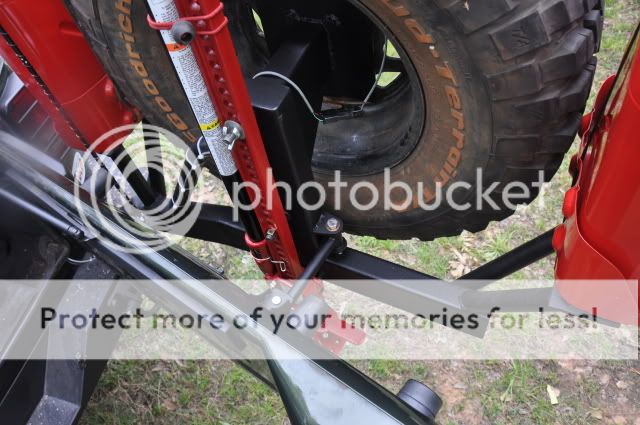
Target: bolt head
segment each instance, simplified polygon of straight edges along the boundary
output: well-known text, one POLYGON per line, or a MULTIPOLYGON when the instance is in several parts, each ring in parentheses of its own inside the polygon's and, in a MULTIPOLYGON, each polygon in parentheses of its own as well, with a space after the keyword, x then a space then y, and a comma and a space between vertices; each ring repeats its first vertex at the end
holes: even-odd
POLYGON ((282 302, 282 298, 279 296, 274 296, 271 301, 273 305, 280 305, 282 302))
POLYGON ((334 232, 338 231, 340 227, 340 223, 338 219, 336 218, 331 218, 327 220, 326 225, 326 229, 329 231, 334 232))
POLYGON ((231 146, 239 139, 244 139, 244 131, 241 126, 237 123, 230 120, 225 122, 222 128, 223 140, 227 145, 231 146))
POLYGON ((276 229, 274 228, 270 228, 267 232, 265 236, 265 240, 266 239, 270 241, 274 239, 275 237, 276 229))

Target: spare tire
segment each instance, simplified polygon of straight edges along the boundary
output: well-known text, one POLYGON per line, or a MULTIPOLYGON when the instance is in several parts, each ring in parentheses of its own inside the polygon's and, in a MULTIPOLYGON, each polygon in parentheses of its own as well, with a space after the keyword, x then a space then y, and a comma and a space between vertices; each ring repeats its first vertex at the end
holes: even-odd
MULTIPOLYGON (((395 85, 389 98, 369 106, 369 121, 359 127, 347 120, 321 127, 313 156, 317 181, 327 185, 330 171, 340 169, 346 183, 367 182, 380 189, 384 183, 383 167, 390 170, 389 182, 404 181, 411 187, 422 187, 425 202, 431 199, 439 181, 445 189, 459 182, 472 182, 453 191, 453 200, 460 205, 477 197, 479 184, 497 183, 488 201, 479 207, 458 211, 445 202, 436 209, 424 209, 415 198, 403 208, 388 209, 380 202, 365 212, 348 203, 345 194, 339 213, 349 232, 391 239, 419 238, 424 240, 484 229, 490 221, 501 219, 513 213, 513 206, 503 200, 502 192, 511 182, 521 182, 532 190, 518 202, 527 203, 537 197, 540 172, 546 182, 555 174, 577 133, 592 84, 602 29, 604 0, 348 0, 351 4, 372 20, 398 50, 408 75, 404 84, 395 85), (481 181, 476 178, 479 169, 483 171, 481 181)), ((108 2, 95 0, 64 0, 115 83, 122 97, 142 111, 147 120, 191 139, 199 130, 158 34, 148 26, 146 0, 123 0, 108 2)), ((265 59, 254 32, 242 24, 252 12, 250 0, 226 0, 225 5, 239 57, 248 77, 260 69, 265 59)), ((359 204, 367 204, 366 195, 359 204)))

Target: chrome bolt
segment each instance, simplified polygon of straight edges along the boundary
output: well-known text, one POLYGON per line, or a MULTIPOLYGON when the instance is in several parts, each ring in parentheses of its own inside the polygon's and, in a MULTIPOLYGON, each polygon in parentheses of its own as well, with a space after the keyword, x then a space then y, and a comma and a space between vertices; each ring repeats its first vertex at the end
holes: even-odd
POLYGON ((271 241, 275 239, 276 229, 274 228, 269 228, 267 232, 266 231, 265 239, 269 241, 271 241))
POLYGON ((280 305, 282 301, 281 297, 279 296, 274 296, 271 301, 273 305, 280 305))
POLYGON ((340 226, 340 221, 336 218, 331 218, 327 220, 326 225, 326 229, 331 232, 335 232, 339 230, 340 226))
POLYGON ((244 139, 245 135, 243 128, 237 122, 229 120, 225 122, 222 129, 223 137, 223 141, 228 145, 228 149, 232 150, 235 142, 240 139, 244 139))

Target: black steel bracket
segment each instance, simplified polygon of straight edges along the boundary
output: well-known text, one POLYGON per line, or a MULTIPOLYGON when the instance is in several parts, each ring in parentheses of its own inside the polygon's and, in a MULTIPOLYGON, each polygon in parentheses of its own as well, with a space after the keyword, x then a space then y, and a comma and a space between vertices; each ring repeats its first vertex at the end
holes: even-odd
POLYGON ((304 208, 298 203, 296 194, 301 193, 307 206, 317 204, 320 195, 315 191, 311 190, 298 191, 302 185, 314 180, 311 163, 318 124, 317 119, 308 108, 300 93, 285 81, 272 75, 281 75, 294 82, 302 91, 310 105, 318 111, 322 105, 322 87, 329 71, 327 43, 323 33, 315 30, 303 41, 291 41, 282 44, 274 54, 265 70, 274 73, 248 81, 248 87, 257 119, 275 180, 288 186, 288 191, 280 188, 279 192, 287 209, 288 219, 301 262, 304 266, 312 259, 320 247, 320 243, 312 232, 321 214, 318 210, 312 211, 304 208))

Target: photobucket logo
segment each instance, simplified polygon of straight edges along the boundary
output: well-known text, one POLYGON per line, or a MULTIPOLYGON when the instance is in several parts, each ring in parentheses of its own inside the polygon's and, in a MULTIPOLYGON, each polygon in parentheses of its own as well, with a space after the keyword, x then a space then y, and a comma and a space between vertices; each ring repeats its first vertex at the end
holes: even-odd
POLYGON ((545 182, 544 171, 538 171, 537 180, 532 182, 512 181, 501 187, 499 182, 486 183, 483 168, 477 168, 473 181, 457 181, 445 186, 436 182, 433 189, 427 187, 424 181, 419 181, 413 184, 392 179, 391 169, 384 169, 383 183, 381 186, 365 180, 350 182, 344 180, 341 171, 334 171, 333 178, 324 185, 314 181, 304 183, 296 191, 287 182, 275 181, 271 168, 267 170, 267 191, 263 194, 254 182, 243 182, 234 184, 232 197, 234 209, 234 219, 238 220, 240 211, 251 211, 265 199, 268 210, 273 208, 275 194, 279 194, 285 210, 291 210, 294 202, 308 210, 320 210, 330 200, 333 209, 338 212, 346 208, 366 211, 380 210, 402 212, 412 209, 421 209, 425 211, 432 211, 443 208, 459 211, 515 210, 517 206, 533 198, 534 194, 542 190, 545 182), (251 197, 242 196, 243 192, 251 192, 251 197), (242 202, 242 199, 251 199, 251 202, 242 202))
POLYGON ((80 217, 84 225, 94 236, 113 249, 133 253, 147 253, 164 249, 173 244, 193 227, 200 213, 201 203, 193 202, 192 191, 196 185, 196 177, 201 173, 198 160, 190 147, 174 134, 159 127, 144 124, 121 126, 106 133, 93 143, 90 148, 74 163, 74 194, 80 217), (172 193, 173 188, 167 188, 167 196, 158 196, 151 205, 144 205, 129 183, 129 178, 136 173, 145 179, 152 172, 160 174, 166 183, 180 181, 180 188, 172 193), (88 192, 91 209, 85 211, 81 194, 88 192), (110 155, 99 154, 95 150, 98 146, 110 155), (162 146, 159 141, 161 136, 168 142, 162 146), (126 143, 126 149, 115 149, 126 143))

